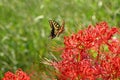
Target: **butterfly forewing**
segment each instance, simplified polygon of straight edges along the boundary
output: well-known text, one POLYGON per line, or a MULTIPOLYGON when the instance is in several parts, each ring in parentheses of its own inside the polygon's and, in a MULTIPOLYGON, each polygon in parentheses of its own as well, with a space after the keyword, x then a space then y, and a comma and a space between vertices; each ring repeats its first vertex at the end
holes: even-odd
POLYGON ((53 28, 59 29, 60 27, 59 23, 57 23, 57 22, 53 20, 49 20, 50 26, 51 27, 55 27, 53 28))

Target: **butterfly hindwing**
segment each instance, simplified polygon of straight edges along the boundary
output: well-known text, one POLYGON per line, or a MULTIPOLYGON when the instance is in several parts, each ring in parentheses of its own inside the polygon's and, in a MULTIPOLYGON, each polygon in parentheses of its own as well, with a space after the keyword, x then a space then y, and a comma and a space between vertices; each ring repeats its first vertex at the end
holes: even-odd
POLYGON ((60 35, 64 30, 63 31, 64 27, 64 25, 63 23, 61 27, 59 24, 59 23, 54 20, 49 20, 49 22, 51 29, 51 34, 50 35, 51 39, 55 38, 55 37, 60 35))
POLYGON ((65 23, 64 20, 61 26, 57 35, 58 36, 64 31, 64 27, 65 23))

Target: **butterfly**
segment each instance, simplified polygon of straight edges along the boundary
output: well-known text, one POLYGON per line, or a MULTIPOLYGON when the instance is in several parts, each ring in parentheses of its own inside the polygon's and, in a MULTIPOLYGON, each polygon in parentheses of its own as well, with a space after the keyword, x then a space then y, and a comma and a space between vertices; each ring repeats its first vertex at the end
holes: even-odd
POLYGON ((64 28, 65 22, 63 21, 61 26, 58 22, 57 22, 54 20, 49 20, 49 22, 51 29, 50 37, 51 39, 55 38, 55 37, 60 35, 64 30, 64 28))

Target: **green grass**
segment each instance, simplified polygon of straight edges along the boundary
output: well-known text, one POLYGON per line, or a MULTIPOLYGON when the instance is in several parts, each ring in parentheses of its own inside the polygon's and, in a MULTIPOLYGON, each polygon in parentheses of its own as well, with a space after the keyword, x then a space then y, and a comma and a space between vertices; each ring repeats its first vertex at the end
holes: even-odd
POLYGON ((98 22, 105 21, 109 23, 109 25, 119 27, 120 25, 120 6, 119 8, 120 1, 118 0, 69 0, 65 0, 61 1, 57 0, 0 0, 0 78, 3 77, 3 73, 9 70, 14 72, 17 68, 21 68, 26 71, 27 71, 31 70, 31 66, 35 70, 39 72, 42 71, 40 70, 45 71, 46 66, 41 64, 40 65, 40 60, 44 57, 50 58, 49 57, 49 53, 54 53, 58 57, 57 52, 52 51, 51 47, 53 47, 59 45, 63 46, 63 37, 69 35, 71 34, 69 33, 74 33, 90 24, 94 24, 98 22), (60 35, 60 37, 52 40, 48 38, 48 37, 50 33, 50 29, 48 21, 48 20, 53 19, 54 19, 61 23, 62 20, 65 20, 65 30, 64 34, 60 35))

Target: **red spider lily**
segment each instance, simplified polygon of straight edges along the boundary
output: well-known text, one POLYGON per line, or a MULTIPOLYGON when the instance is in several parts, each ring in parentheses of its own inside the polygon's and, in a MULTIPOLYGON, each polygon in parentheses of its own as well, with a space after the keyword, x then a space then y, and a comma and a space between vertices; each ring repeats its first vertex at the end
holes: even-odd
POLYGON ((119 29, 117 28, 110 28, 106 22, 103 22, 99 23, 94 26, 90 25, 87 29, 83 30, 81 30, 77 33, 72 35, 73 36, 68 36, 64 37, 64 45, 65 45, 63 53, 61 55, 62 60, 58 62, 53 62, 52 64, 55 68, 60 74, 58 77, 60 80, 94 80, 99 79, 108 80, 119 79, 120 77, 120 41, 118 37, 117 39, 117 35, 119 35, 119 29))
POLYGON ((13 73, 8 71, 8 72, 5 73, 4 78, 1 79, 4 80, 30 80, 30 77, 24 72, 20 69, 18 69, 14 75, 13 73))

